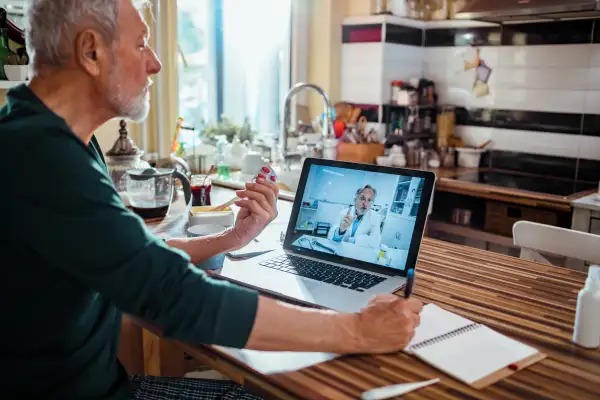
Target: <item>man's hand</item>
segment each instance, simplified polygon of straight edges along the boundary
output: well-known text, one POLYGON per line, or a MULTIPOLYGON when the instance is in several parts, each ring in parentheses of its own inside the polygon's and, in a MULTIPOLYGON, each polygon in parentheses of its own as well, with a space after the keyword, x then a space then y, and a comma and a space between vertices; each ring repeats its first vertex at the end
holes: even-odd
POLYGON ((352 224, 355 219, 355 217, 350 214, 351 210, 351 206, 350 208, 349 206, 347 214, 344 217, 341 223, 339 229, 339 233, 343 235, 346 231, 352 224))
POLYGON ((420 323, 420 313, 423 306, 421 302, 415 298, 405 299, 392 294, 385 294, 374 297, 364 309, 359 312, 356 320, 357 350, 362 353, 387 353, 401 350, 408 344, 415 334, 415 329, 420 323))
POLYGON ((278 188, 274 183, 265 179, 263 175, 259 175, 255 183, 246 183, 246 190, 240 190, 235 193, 241 200, 236 201, 235 204, 240 207, 233 230, 239 242, 239 247, 243 247, 258 235, 277 215, 277 208, 278 188))

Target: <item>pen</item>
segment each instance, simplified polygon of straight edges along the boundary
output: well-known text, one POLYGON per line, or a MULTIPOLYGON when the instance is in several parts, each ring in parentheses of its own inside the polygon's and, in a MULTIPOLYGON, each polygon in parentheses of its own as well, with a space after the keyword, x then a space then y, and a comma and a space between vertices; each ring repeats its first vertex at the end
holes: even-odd
POLYGON ((414 280, 414 269, 412 268, 408 270, 407 279, 407 281, 404 292, 404 298, 407 299, 411 296, 413 290, 414 280))

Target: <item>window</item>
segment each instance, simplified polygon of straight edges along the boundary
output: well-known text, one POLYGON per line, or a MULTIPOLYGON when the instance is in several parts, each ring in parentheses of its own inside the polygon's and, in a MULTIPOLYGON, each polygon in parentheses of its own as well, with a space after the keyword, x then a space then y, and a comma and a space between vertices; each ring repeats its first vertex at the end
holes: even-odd
MULTIPOLYGON (((178 0, 179 90, 180 115, 185 119, 185 124, 201 129, 203 122, 214 121, 223 114, 241 126, 247 117, 253 129, 260 134, 273 134, 278 133, 282 100, 290 86, 291 0, 178 0)), ((191 143, 193 133, 182 131, 181 141, 191 143)))

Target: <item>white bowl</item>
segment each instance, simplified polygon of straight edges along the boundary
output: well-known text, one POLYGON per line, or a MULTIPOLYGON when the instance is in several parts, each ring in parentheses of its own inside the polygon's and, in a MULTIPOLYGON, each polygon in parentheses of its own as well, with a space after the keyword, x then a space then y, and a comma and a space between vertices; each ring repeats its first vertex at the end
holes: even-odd
POLYGON ((4 65, 4 71, 9 81, 26 81, 28 74, 28 65, 4 65))
POLYGON ((376 159, 376 161, 377 165, 384 166, 391 166, 393 165, 392 158, 387 156, 378 156, 376 159))
POLYGON ((401 155, 394 155, 390 158, 392 158, 392 163, 394 167, 399 167, 397 168, 405 167, 407 163, 406 158, 403 154, 401 155))
POLYGON ((188 236, 193 237, 199 237, 203 236, 214 235, 224 232, 227 228, 227 227, 219 225, 213 224, 207 224, 205 225, 198 225, 192 226, 188 228, 188 236))
POLYGON ((224 211, 215 212, 209 211, 203 211, 211 208, 211 206, 203 206, 199 207, 192 207, 192 212, 189 218, 189 226, 204 225, 218 225, 228 227, 233 225, 235 221, 234 213, 232 209, 228 208, 224 211))

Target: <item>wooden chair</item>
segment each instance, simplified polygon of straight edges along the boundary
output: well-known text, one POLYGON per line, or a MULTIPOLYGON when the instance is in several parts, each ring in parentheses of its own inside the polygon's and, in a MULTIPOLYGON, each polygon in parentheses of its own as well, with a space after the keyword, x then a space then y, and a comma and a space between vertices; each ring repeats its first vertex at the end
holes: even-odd
POLYGON ((513 241, 515 245, 521 248, 520 258, 527 260, 539 262, 547 264, 552 264, 544 254, 560 256, 568 259, 565 266, 584 271, 588 270, 586 266, 578 263, 568 263, 569 259, 578 260, 600 265, 600 235, 596 235, 578 231, 526 221, 519 221, 513 225, 513 241))

